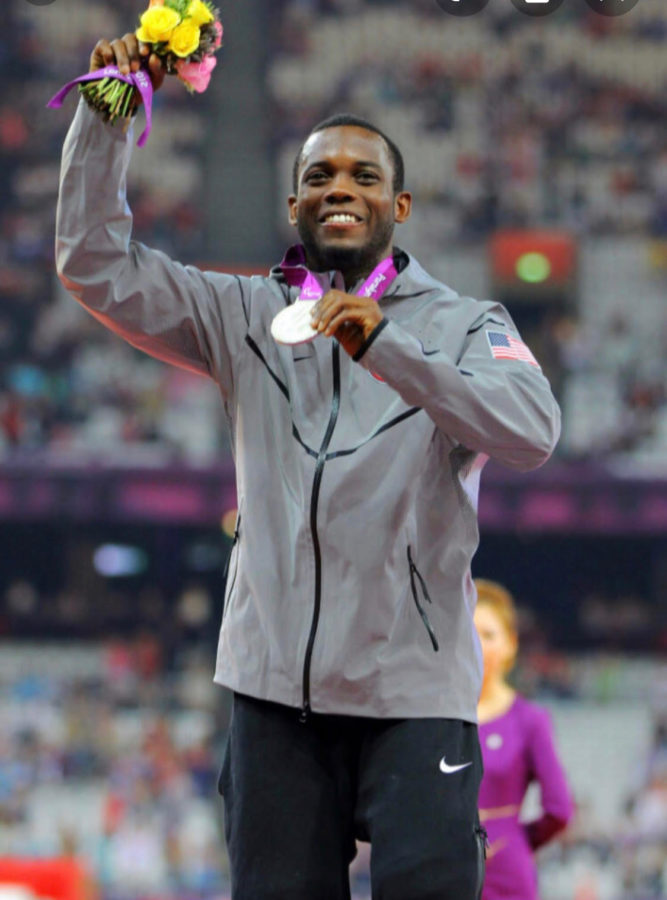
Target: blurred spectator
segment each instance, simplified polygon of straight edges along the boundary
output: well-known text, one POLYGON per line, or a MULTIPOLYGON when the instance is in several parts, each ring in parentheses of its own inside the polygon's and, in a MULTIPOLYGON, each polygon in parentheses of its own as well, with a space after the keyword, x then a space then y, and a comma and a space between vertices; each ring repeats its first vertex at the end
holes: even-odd
MULTIPOLYGON (((106 453, 112 458, 134 452, 160 463, 166 456, 210 459, 226 447, 218 396, 213 385, 190 374, 171 372, 105 334, 56 284, 53 260, 53 238, 60 149, 68 117, 50 113, 28 116, 25 109, 41 109, 61 82, 87 69, 90 51, 101 33, 125 32, 139 13, 135 2, 69 0, 66 18, 56 9, 8 0, 2 13, 5 33, 13 35, 0 54, 4 101, 0 104, 0 325, 0 458, 50 448, 58 453, 106 453), (55 52, 43 52, 46 42, 55 52)), ((180 85, 172 84, 157 98, 158 118, 178 110, 179 134, 166 131, 151 143, 149 168, 141 176, 131 175, 132 188, 139 179, 142 187, 134 192, 135 236, 187 262, 194 262, 201 246, 204 223, 201 207, 188 198, 200 196, 204 184, 202 160, 206 110, 204 101, 189 104, 180 85), (169 192, 155 176, 158 171, 169 172, 169 192)))

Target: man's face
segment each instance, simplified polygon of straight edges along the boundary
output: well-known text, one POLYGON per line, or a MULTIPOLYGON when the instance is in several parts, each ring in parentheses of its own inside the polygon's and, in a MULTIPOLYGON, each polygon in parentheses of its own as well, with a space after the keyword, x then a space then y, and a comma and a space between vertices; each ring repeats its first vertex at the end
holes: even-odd
POLYGON ((306 252, 309 266, 316 270, 338 269, 344 272, 366 273, 391 252, 394 223, 406 221, 410 213, 411 197, 407 191, 394 195, 392 161, 388 147, 381 136, 356 126, 339 126, 326 129, 310 136, 303 149, 298 178, 298 193, 288 199, 290 223, 296 226, 306 252))

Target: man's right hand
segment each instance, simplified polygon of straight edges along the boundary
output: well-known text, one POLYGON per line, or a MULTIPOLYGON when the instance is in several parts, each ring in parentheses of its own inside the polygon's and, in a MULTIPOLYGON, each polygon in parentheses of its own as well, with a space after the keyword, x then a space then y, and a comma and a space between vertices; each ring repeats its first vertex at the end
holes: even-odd
POLYGON ((138 71, 146 60, 148 61, 147 70, 150 76, 154 90, 158 90, 162 84, 166 71, 160 59, 155 53, 151 53, 151 45, 139 42, 135 34, 129 33, 123 37, 110 42, 104 39, 99 40, 91 54, 89 71, 93 72, 110 65, 116 65, 122 74, 127 74, 138 71))

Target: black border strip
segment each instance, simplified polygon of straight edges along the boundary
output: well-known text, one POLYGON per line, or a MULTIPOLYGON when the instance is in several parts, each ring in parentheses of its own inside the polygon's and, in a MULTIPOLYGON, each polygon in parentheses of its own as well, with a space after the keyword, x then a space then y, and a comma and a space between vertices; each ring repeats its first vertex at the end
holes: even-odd
MULTIPOLYGON (((421 411, 422 407, 413 407, 381 426, 360 444, 353 448, 335 451, 326 455, 326 461, 353 454, 383 432, 400 423, 404 420, 421 411)), ((247 333, 244 341, 261 361, 280 390, 289 403, 291 402, 288 388, 272 370, 257 344, 247 333)), ((292 420, 292 434, 299 444, 311 457, 318 459, 319 453, 304 442, 294 422, 292 420)))
POLYGON ((250 324, 249 315, 246 307, 245 296, 241 279, 238 275, 234 275, 234 277, 237 281, 240 293, 243 311, 247 326, 251 325, 250 324))
MULTIPOLYGON (((287 386, 282 382, 269 365, 258 346, 248 333, 245 337, 245 342, 261 361, 263 363, 270 375, 289 403, 291 400, 287 386)), ((306 452, 314 458, 318 458, 318 453, 304 442, 294 422, 292 420, 292 432, 293 436, 306 452)))
POLYGON ((333 341, 332 352, 333 378, 333 391, 330 415, 326 431, 318 454, 314 475, 310 507, 310 523, 315 565, 315 585, 313 614, 304 661, 302 685, 302 696, 303 700, 301 718, 303 722, 310 711, 311 664, 314 645, 319 623, 321 604, 322 566, 321 550, 317 525, 317 516, 320 488, 325 465, 328 457, 327 450, 334 433, 340 409, 341 382, 340 375, 340 345, 333 341))
POLYGON ((413 407, 383 425, 364 441, 356 447, 350 449, 335 451, 327 455, 327 461, 343 456, 351 455, 383 432, 396 425, 415 414, 421 411, 422 407, 413 407))
POLYGON ((353 361, 358 362, 365 354, 375 340, 385 327, 389 324, 389 320, 385 316, 378 324, 364 341, 359 349, 354 354, 352 357, 353 361))
POLYGON ((466 335, 474 334, 486 325, 491 323, 497 326, 500 326, 506 328, 510 328, 505 322, 501 322, 491 317, 488 317, 483 320, 481 324, 473 328, 469 329, 466 333, 466 335))

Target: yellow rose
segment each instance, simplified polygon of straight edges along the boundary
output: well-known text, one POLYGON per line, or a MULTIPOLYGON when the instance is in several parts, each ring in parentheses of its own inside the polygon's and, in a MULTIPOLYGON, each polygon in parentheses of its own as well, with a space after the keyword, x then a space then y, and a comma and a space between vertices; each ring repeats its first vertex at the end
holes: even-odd
POLYGON ((167 41, 180 21, 180 14, 167 6, 153 6, 141 15, 141 27, 137 30, 136 35, 139 40, 146 43, 154 43, 167 41))
POLYGON ((215 17, 207 5, 201 0, 192 0, 186 12, 186 17, 192 19, 196 25, 200 27, 213 21, 215 17))
POLYGON ((188 56, 198 48, 200 43, 200 28, 190 19, 186 19, 174 29, 169 40, 168 49, 172 51, 175 55, 183 58, 188 56))

